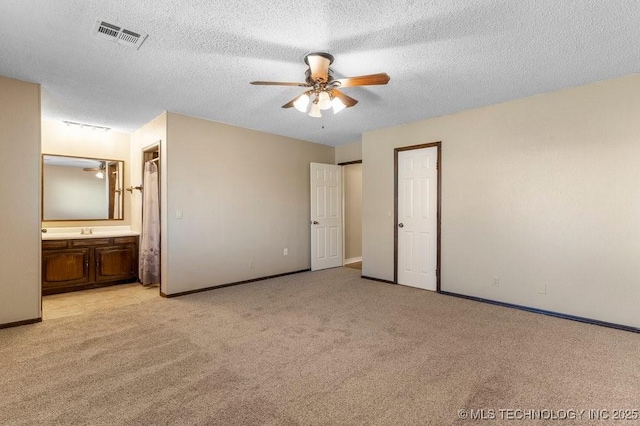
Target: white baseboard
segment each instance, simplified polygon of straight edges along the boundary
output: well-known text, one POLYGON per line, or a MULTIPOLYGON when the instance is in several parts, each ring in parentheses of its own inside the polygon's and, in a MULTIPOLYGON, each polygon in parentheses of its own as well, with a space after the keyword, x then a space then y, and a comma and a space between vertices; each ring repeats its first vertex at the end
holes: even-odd
POLYGON ((361 257, 357 257, 346 259, 344 261, 344 265, 358 262, 362 262, 362 257, 360 256, 361 257))

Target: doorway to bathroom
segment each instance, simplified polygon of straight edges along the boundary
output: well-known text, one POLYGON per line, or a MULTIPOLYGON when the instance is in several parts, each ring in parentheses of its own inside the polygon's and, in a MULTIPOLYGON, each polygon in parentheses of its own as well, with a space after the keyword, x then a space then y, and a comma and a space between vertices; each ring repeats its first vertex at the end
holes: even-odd
POLYGON ((140 239, 139 282, 145 286, 155 286, 159 287, 161 278, 160 252, 161 248, 160 197, 160 156, 159 143, 142 151, 142 193, 141 214, 142 218, 140 239))

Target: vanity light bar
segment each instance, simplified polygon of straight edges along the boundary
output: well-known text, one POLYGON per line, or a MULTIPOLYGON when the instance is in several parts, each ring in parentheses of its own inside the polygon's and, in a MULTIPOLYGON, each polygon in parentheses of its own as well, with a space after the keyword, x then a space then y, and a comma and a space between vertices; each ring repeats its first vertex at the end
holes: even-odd
POLYGON ((98 126, 82 123, 73 122, 69 121, 62 121, 68 126, 78 126, 81 128, 89 128, 93 130, 101 130, 105 132, 112 130, 108 127, 98 126))

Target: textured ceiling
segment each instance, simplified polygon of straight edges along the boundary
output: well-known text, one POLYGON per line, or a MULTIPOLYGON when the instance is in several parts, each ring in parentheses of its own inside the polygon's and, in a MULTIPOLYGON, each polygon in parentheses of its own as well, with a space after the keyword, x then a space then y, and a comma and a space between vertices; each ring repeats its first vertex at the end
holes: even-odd
POLYGON ((248 1, 107 0, 0 0, 0 75, 42 84, 42 110, 44 119, 75 121, 131 132, 166 110, 335 146, 359 140, 363 132, 636 72, 639 68, 640 8, 639 0, 591 1, 548 0, 386 1, 326 1, 290 0, 248 1), (344 89, 345 93, 359 100, 359 104, 334 116, 329 110, 321 120, 281 106, 303 91, 299 87, 249 86, 252 80, 304 81, 304 54, 313 51, 327 51, 336 56, 332 68, 336 77, 386 72, 392 77, 388 85, 344 89), (138 51, 91 37, 96 18, 150 35, 138 51))

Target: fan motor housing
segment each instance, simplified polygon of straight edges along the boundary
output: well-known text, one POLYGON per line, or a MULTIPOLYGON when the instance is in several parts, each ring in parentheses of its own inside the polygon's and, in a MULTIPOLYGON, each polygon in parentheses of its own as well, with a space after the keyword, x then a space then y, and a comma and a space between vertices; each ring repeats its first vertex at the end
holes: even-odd
POLYGON ((328 59, 330 64, 334 61, 334 57, 330 54, 325 52, 313 52, 306 55, 305 54, 304 60, 305 64, 309 65, 308 57, 313 56, 320 56, 325 58, 328 59))

